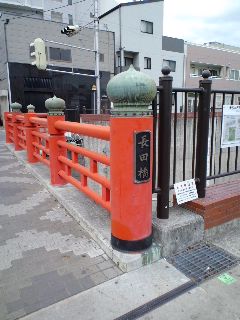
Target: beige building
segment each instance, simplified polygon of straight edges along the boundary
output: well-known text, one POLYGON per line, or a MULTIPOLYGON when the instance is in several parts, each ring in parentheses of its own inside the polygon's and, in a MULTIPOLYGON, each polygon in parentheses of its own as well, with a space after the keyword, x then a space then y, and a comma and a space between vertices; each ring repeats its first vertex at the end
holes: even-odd
MULTIPOLYGON (((187 43, 185 45, 185 52, 186 56, 185 65, 185 87, 198 87, 202 72, 206 69, 210 70, 212 82, 212 89, 227 90, 235 90, 240 91, 240 48, 225 45, 213 42, 202 45, 187 43)), ((222 94, 216 94, 216 105, 219 109, 223 103, 222 94)), ((193 106, 194 98, 189 95, 188 104, 190 110, 193 106)), ((231 94, 226 94, 225 99, 225 104, 231 104, 231 94)), ((240 104, 240 96, 236 94, 234 104, 240 104)))

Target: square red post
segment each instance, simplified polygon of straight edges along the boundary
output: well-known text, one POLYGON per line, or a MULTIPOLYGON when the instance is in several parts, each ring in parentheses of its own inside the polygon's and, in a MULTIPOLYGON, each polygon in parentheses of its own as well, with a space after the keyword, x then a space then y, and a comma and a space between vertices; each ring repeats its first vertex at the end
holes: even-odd
POLYGON ((19 143, 20 139, 18 135, 19 134, 18 127, 20 123, 16 118, 16 116, 21 114, 22 113, 15 112, 13 113, 12 114, 13 131, 13 137, 14 141, 15 151, 19 151, 24 149, 19 145, 19 143))
POLYGON ((65 107, 65 101, 55 96, 52 98, 50 98, 45 101, 45 107, 49 110, 47 118, 48 123, 49 143, 49 153, 50 167, 51 185, 63 185, 67 183, 59 174, 59 171, 63 169, 64 165, 59 161, 59 156, 67 156, 67 149, 63 148, 58 145, 58 141, 66 141, 63 130, 56 129, 55 124, 58 121, 64 121, 65 117, 63 111, 65 107))
POLYGON ((24 115, 25 121, 24 125, 25 127, 26 139, 26 143, 27 159, 29 163, 35 163, 40 161, 34 156, 35 147, 33 145, 34 140, 35 142, 35 138, 32 134, 33 131, 38 131, 37 125, 30 122, 30 118, 36 115, 35 113, 27 113, 24 115))

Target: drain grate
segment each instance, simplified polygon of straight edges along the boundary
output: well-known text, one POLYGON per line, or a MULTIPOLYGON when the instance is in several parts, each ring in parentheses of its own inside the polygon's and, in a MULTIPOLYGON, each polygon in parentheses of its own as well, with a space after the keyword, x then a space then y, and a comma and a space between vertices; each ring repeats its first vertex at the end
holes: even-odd
POLYGON ((208 243, 202 243, 191 247, 167 259, 173 265, 179 270, 192 280, 198 283, 203 281, 234 266, 239 262, 238 258, 234 256, 220 248, 208 243))

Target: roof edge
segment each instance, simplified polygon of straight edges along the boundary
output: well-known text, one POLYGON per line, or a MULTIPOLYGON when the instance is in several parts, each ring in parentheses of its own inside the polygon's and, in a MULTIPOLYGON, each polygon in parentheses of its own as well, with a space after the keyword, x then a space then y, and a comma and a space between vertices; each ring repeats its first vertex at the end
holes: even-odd
POLYGON ((124 3, 120 3, 120 4, 114 7, 103 14, 99 16, 99 20, 100 19, 104 17, 118 9, 122 7, 124 7, 134 5, 144 4, 158 2, 162 2, 165 0, 143 0, 141 1, 137 1, 124 3))

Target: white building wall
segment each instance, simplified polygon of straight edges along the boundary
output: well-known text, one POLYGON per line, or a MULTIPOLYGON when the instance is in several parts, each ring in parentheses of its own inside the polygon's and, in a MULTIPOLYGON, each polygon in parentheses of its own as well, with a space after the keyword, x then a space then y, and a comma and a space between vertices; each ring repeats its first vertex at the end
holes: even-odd
POLYGON ((176 68, 175 72, 171 72, 171 74, 170 74, 173 78, 173 86, 176 87, 183 87, 184 85, 184 53, 180 53, 176 52, 162 50, 162 59, 176 61, 176 68))
POLYGON ((141 71, 152 77, 157 83, 161 72, 162 62, 162 45, 163 23, 163 1, 158 1, 160 2, 145 3, 123 6, 100 19, 100 26, 107 25, 109 30, 115 32, 115 52, 119 51, 120 45, 120 9, 121 11, 121 37, 123 50, 138 53, 138 65, 141 71), (150 34, 141 32, 141 20, 149 21, 153 23, 153 34, 150 34), (148 57, 151 58, 151 69, 144 69, 144 57, 148 57))
POLYGON ((47 20, 51 20, 51 12, 53 11, 62 14, 62 22, 68 24, 69 24, 69 20, 68 15, 72 15, 73 17, 73 22, 75 25, 76 21, 76 17, 74 5, 68 5, 68 0, 57 1, 55 0, 43 0, 44 19, 47 20))

